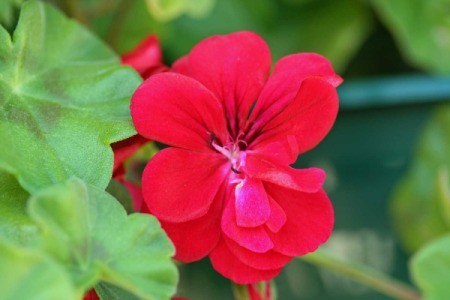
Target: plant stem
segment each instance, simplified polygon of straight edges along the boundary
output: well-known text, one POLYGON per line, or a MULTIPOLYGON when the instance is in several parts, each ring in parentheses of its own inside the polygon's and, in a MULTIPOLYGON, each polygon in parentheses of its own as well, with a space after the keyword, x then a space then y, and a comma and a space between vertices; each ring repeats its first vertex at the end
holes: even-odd
POLYGON ((406 284, 377 271, 365 265, 346 262, 329 254, 325 251, 321 250, 317 250, 316 252, 300 257, 300 259, 317 266, 323 267, 369 287, 381 293, 396 299, 411 300, 417 300, 421 299, 420 294, 414 289, 406 284))

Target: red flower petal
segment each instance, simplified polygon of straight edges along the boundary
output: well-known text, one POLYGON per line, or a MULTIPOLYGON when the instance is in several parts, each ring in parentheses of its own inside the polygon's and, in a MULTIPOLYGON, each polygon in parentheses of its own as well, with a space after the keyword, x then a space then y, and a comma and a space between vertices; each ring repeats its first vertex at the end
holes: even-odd
POLYGON ((150 139, 174 146, 188 149, 209 151, 212 133, 223 141, 227 138, 225 119, 219 102, 213 94, 197 81, 182 75, 174 73, 163 73, 151 76, 137 89, 132 98, 131 113, 137 131, 142 135, 150 139))
POLYGON ((150 35, 142 41, 138 46, 131 51, 127 53, 122 56, 122 64, 128 65, 134 68, 143 78, 147 78, 151 75, 169 69, 163 65, 162 60, 162 52, 160 47, 158 38, 154 35, 150 35))
POLYGON ((167 148, 157 153, 149 162, 143 173, 142 184, 144 199, 149 209, 155 216, 161 220, 169 222, 177 223, 189 221, 200 217, 206 214, 219 189, 230 172, 230 168, 225 158, 215 153, 203 153, 174 148, 167 148))
POLYGON ((265 223, 268 219, 270 215, 270 207, 268 198, 261 181, 251 178, 247 178, 235 187, 235 197, 236 199, 235 204, 237 225, 243 227, 256 227, 265 223))
POLYGON ((297 140, 295 136, 291 134, 286 134, 283 138, 278 141, 270 143, 262 143, 255 149, 251 149, 251 151, 246 151, 249 152, 254 153, 261 157, 265 157, 270 160, 278 162, 279 164, 288 165, 293 164, 296 160, 299 154, 297 140))
POLYGON ((266 81, 270 70, 271 60, 270 50, 264 40, 256 34, 251 32, 238 32, 222 36, 213 36, 202 41, 194 47, 188 56, 188 74, 201 82, 209 89, 222 101, 227 115, 230 119, 231 131, 236 134, 239 126, 244 124, 253 103, 258 96, 263 86, 266 81))
POLYGON ((268 232, 274 243, 274 250, 288 256, 294 256, 303 255, 315 250, 328 239, 332 231, 334 220, 334 212, 330 201, 323 189, 316 193, 310 194, 284 188, 271 184, 265 184, 265 187, 269 194, 282 208, 286 214, 287 218, 285 225, 276 233, 268 232))
POLYGON ((172 71, 178 73, 188 76, 190 76, 189 71, 188 60, 188 56, 186 55, 176 60, 172 65, 172 71))
POLYGON ((223 184, 216 196, 207 214, 197 219, 182 223, 175 223, 161 222, 162 226, 175 246, 176 250, 175 259, 187 263, 196 261, 208 255, 217 244, 221 235, 220 223, 220 219, 225 193, 226 184, 223 184))
POLYGON ((224 210, 222 218, 222 222, 221 226, 224 233, 230 238, 235 241, 240 245, 250 250, 255 252, 262 253, 267 251, 273 248, 273 244, 266 231, 263 226, 255 227, 254 228, 240 227, 237 224, 236 218, 235 203, 235 198, 234 193, 229 193, 229 198, 224 210))
POLYGON ((209 257, 214 268, 217 272, 239 284, 248 284, 270 279, 278 275, 281 269, 267 270, 261 270, 255 269, 243 263, 230 251, 225 242, 226 241, 221 240, 218 245, 211 253, 209 257))
POLYGON ((284 225, 286 222, 287 218, 286 214, 283 209, 279 206, 279 204, 270 197, 269 196, 271 213, 270 217, 267 222, 266 225, 269 229, 271 231, 275 233, 279 231, 284 225))
POLYGON ((288 262, 292 260, 292 257, 281 254, 274 251, 270 250, 264 253, 256 253, 248 250, 240 246, 232 240, 225 236, 223 236, 228 248, 240 261, 249 266, 256 269, 261 270, 269 270, 278 269, 284 267, 288 262))
POLYGON ((251 120, 257 119, 266 121, 281 112, 289 103, 293 101, 298 92, 300 87, 305 79, 310 78, 320 78, 336 87, 342 82, 342 78, 335 73, 329 61, 324 57, 318 54, 312 53, 300 53, 287 56, 279 60, 275 66, 273 73, 264 87, 252 113, 251 120))
POLYGON ((326 176, 324 171, 318 168, 298 169, 291 168, 291 167, 278 164, 272 162, 259 156, 253 155, 247 155, 246 159, 245 168, 246 173, 250 176, 265 181, 277 184, 284 187, 310 193, 318 191, 322 186, 326 176))
POLYGON ((92 289, 84 296, 83 300, 100 300, 94 289, 92 289))
POLYGON ((298 93, 293 102, 280 113, 262 126, 261 133, 252 144, 253 148, 265 147, 271 143, 283 140, 285 136, 291 134, 295 135, 297 141, 299 154, 309 150, 317 145, 326 135, 330 130, 336 118, 338 110, 338 96, 334 87, 325 80, 314 78, 304 80, 304 81, 298 93))

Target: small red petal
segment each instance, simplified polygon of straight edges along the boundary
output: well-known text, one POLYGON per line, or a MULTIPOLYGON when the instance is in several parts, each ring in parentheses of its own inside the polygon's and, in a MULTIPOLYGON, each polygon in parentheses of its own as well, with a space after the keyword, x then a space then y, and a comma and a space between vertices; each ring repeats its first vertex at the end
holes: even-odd
POLYGON ((284 188, 271 184, 265 184, 265 187, 269 194, 281 207, 286 214, 287 218, 286 222, 282 228, 276 233, 268 232, 274 243, 274 250, 288 256, 297 256, 306 254, 315 250, 328 239, 332 232, 334 221, 334 213, 331 203, 323 189, 315 193, 306 193, 284 188))
POLYGON ((184 222, 199 218, 207 213, 219 189, 230 172, 229 166, 225 158, 220 155, 213 152, 207 153, 197 152, 174 148, 166 148, 157 153, 149 162, 144 171, 142 179, 142 188, 145 201, 152 214, 163 221, 175 223, 184 222))
POLYGON ((243 263, 253 268, 260 270, 269 270, 278 269, 284 267, 288 262, 292 260, 292 256, 287 256, 277 252, 270 250, 264 253, 259 253, 253 252, 245 248, 240 246, 235 242, 227 237, 228 236, 222 235, 230 251, 243 263))
POLYGON ((246 173, 250 176, 258 179, 292 189, 310 193, 320 190, 324 182, 326 175, 324 171, 318 168, 296 169, 276 163, 268 160, 269 155, 267 153, 264 158, 260 155, 252 155, 248 154, 246 158, 245 169, 246 173))
POLYGON ((265 280, 268 280, 278 275, 281 269, 267 270, 261 270, 255 269, 241 262, 229 249, 225 242, 222 240, 218 245, 211 253, 209 257, 214 268, 217 272, 239 284, 249 284, 254 283, 265 280))
POLYGON ((273 244, 266 231, 263 226, 254 227, 254 228, 241 227, 237 225, 235 207, 235 200, 234 193, 229 193, 229 198, 224 210, 222 220, 222 224, 221 226, 224 233, 230 238, 235 241, 240 245, 250 250, 255 252, 262 253, 267 251, 273 248, 273 244))
POLYGON ((162 71, 166 71, 168 68, 163 65, 162 60, 162 52, 160 47, 158 38, 154 35, 151 35, 146 38, 135 48, 131 51, 127 53, 122 56, 122 64, 128 65, 134 68, 144 79, 149 77, 150 75, 155 74, 162 71))
POLYGON ((279 206, 277 202, 275 201, 270 197, 269 196, 270 202, 270 206, 271 214, 266 224, 270 231, 277 233, 283 226, 286 222, 287 219, 286 214, 283 209, 279 206))

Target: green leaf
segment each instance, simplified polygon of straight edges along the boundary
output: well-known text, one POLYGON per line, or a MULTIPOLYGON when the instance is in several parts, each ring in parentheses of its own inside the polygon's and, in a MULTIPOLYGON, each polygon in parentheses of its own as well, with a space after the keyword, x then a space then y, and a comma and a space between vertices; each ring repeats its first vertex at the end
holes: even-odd
POLYGON ((97 294, 101 299, 114 300, 140 300, 139 298, 120 288, 106 283, 104 282, 100 282, 100 283, 96 285, 95 290, 97 294))
POLYGON ((26 213, 26 207, 29 194, 21 188, 14 176, 0 170, 0 236, 5 239, 16 242, 20 244, 27 244, 30 239, 36 234, 37 229, 36 227, 26 213))
POLYGON ((140 82, 138 75, 131 69, 119 66, 119 60, 114 53, 99 40, 80 25, 66 18, 59 12, 47 4, 35 1, 28 1, 23 4, 18 24, 12 39, 4 29, 0 27, 0 139, 2 143, 0 150, 0 167, 17 176, 21 185, 31 193, 54 183, 62 182, 74 175, 95 186, 105 188, 110 180, 113 161, 113 154, 109 145, 113 142, 126 138, 134 134, 129 111, 129 98, 140 82))
POLYGON ((368 7, 359 1, 351 0, 343 0, 339 1, 328 0, 324 1, 309 1, 302 5, 282 7, 281 13, 276 26, 270 28, 270 33, 268 36, 268 41, 275 58, 298 52, 316 52, 321 54, 328 58, 332 63, 334 68, 341 72, 345 69, 350 60, 357 52, 372 30, 372 15, 368 7))
POLYGON ((164 21, 168 21, 177 17, 185 13, 191 16, 196 17, 201 17, 207 15, 211 10, 214 4, 215 0, 145 0, 149 11, 157 20, 164 21))
POLYGON ((431 243, 417 253, 412 259, 410 267, 412 274, 414 280, 423 292, 425 296, 424 299, 431 300, 437 300, 448 299, 450 292, 450 285, 448 284, 450 281, 450 236, 448 235, 431 243))
POLYGON ((450 5, 450 0, 429 0, 425 1, 421 0, 372 0, 371 2, 378 12, 381 18, 392 32, 405 56, 414 64, 429 71, 444 73, 450 73, 450 18, 448 13, 448 9, 450 5))
POLYGON ((132 294, 140 299, 169 299, 175 291, 177 280, 177 271, 170 258, 174 253, 174 248, 157 221, 153 216, 141 214, 133 214, 128 216, 122 206, 111 196, 98 188, 85 185, 80 179, 72 179, 65 183, 51 187, 40 192, 29 200, 29 214, 41 230, 43 236, 42 241, 44 249, 69 270, 77 287, 81 290, 86 291, 96 283, 100 281, 113 285, 132 294))
POLYGON ((113 179, 112 179, 109 184, 106 190, 109 194, 116 198, 124 208, 127 213, 130 213, 135 212, 134 207, 133 201, 130 194, 124 185, 120 183, 120 182, 113 179))
POLYGON ((0 26, 3 26, 8 29, 12 28, 14 26, 15 18, 15 11, 19 9, 20 5, 24 0, 4 0, 0 1, 0 26))
POLYGON ((450 232, 450 224, 448 218, 448 204, 443 199, 443 181, 445 176, 442 170, 450 170, 450 105, 444 105, 439 107, 432 116, 420 138, 417 153, 408 172, 395 189, 391 202, 391 210, 394 224, 404 246, 409 252, 414 252, 428 242, 450 232))
POLYGON ((80 299, 81 295, 76 293, 67 274, 63 268, 53 261, 44 256, 39 252, 10 245, 0 240, 0 274, 2 274, 2 280, 0 280, 0 295, 3 300, 34 299, 32 300, 58 300, 62 299, 69 300, 76 300, 80 299))
POLYGON ((439 203, 442 210, 442 215, 446 223, 448 228, 450 228, 450 188, 449 169, 447 168, 443 168, 439 171, 438 184, 438 193, 439 203))

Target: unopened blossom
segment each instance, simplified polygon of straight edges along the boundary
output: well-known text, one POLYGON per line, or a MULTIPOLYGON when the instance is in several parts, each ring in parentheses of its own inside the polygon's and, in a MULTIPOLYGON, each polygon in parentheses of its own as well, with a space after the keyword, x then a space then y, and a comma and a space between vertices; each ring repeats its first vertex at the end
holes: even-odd
POLYGON ((246 284, 274 278, 293 257, 311 252, 327 240, 331 233, 334 221, 332 205, 322 187, 326 173, 319 168, 297 169, 290 167, 299 155, 315 147, 331 129, 338 111, 338 100, 336 88, 342 81, 325 58, 317 54, 303 53, 286 56, 277 62, 270 77, 271 55, 266 43, 256 34, 249 32, 239 32, 232 34, 207 38, 194 47, 190 53, 174 64, 172 72, 153 75, 140 86, 132 97, 131 114, 138 133, 145 137, 169 145, 150 160, 143 173, 142 186, 144 199, 151 213, 157 217, 176 247, 176 258, 183 262, 192 262, 208 256, 214 268, 224 276, 238 283, 246 284))

